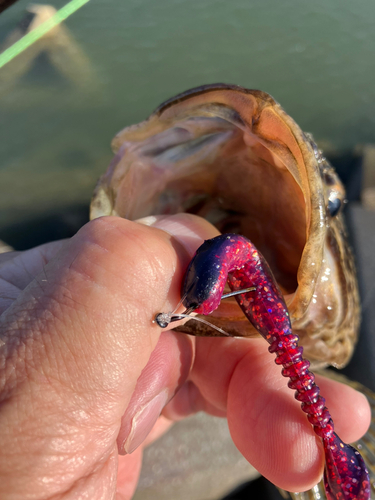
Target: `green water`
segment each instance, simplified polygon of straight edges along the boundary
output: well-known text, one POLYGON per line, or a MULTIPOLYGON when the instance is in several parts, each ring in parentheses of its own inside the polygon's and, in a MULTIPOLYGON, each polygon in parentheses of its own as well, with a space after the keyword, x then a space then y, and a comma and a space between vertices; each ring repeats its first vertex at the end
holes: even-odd
MULTIPOLYGON (((268 91, 288 111, 304 130, 312 132, 316 138, 340 150, 349 149, 360 143, 375 142, 375 29, 375 0, 310 0, 252 0, 223 1, 213 0, 93 0, 66 21, 65 25, 84 59, 77 71, 72 67, 74 77, 65 75, 43 52, 30 61, 30 67, 10 83, 16 61, 0 69, 0 227, 48 213, 61 211, 74 204, 88 204, 96 180, 111 159, 110 140, 120 128, 145 119, 160 102, 188 88, 206 83, 225 82, 268 91)), ((25 13, 28 2, 20 0, 0 16, 0 44, 12 32, 25 13)), ((66 1, 52 1, 56 9, 64 5, 66 1)))

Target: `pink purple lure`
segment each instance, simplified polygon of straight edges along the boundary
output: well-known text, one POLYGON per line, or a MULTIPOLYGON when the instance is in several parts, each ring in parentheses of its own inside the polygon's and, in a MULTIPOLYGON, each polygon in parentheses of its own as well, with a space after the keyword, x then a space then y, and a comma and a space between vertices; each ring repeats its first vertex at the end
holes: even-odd
MULTIPOLYGON (((238 294, 236 299, 244 313, 249 320, 270 345, 269 351, 276 354, 275 362, 283 366, 282 375, 290 378, 288 386, 296 391, 295 396, 313 427, 316 434, 322 439, 325 453, 324 481, 328 500, 368 500, 370 496, 370 484, 367 468, 359 452, 349 445, 343 443, 334 431, 332 418, 314 381, 314 376, 309 370, 310 363, 302 358, 303 348, 298 346, 298 336, 293 334, 286 304, 269 267, 264 258, 251 242, 243 236, 232 234, 225 234, 207 241, 198 249, 187 270, 182 290, 183 303, 186 308, 185 314, 192 312, 207 315, 211 313, 219 306, 227 280, 232 291, 240 291, 252 286, 256 290, 238 294)), ((161 313, 155 319, 160 326, 165 327, 171 321, 181 319, 177 314, 165 322, 165 314, 161 313)))

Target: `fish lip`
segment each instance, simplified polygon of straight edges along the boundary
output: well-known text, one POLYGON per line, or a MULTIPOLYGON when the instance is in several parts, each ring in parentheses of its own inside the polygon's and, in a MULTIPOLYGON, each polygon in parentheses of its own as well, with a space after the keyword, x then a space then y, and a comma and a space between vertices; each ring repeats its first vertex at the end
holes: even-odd
POLYGON ((219 83, 214 83, 212 84, 207 84, 188 89, 163 102, 157 107, 153 113, 153 115, 160 115, 170 107, 185 100, 189 99, 195 96, 200 95, 217 90, 229 90, 241 92, 241 93, 255 95, 267 102, 274 104, 278 103, 272 96, 263 91, 255 89, 249 89, 235 84, 219 83))

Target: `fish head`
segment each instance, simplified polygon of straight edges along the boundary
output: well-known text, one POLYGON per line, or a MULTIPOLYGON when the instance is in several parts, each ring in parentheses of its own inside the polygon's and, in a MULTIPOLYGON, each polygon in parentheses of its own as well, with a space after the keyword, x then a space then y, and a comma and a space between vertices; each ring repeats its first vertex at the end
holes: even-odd
MULTIPOLYGON (((192 89, 165 102, 144 122, 126 128, 117 134, 112 143, 115 156, 96 186, 91 205, 91 218, 107 215, 115 215, 134 220, 153 214, 193 213, 208 219, 221 233, 239 233, 250 239, 264 255, 285 297, 295 333, 299 335, 307 357, 317 366, 330 365, 342 368, 350 358, 357 338, 360 308, 353 256, 347 242, 342 210, 346 194, 334 170, 317 147, 310 135, 305 133, 271 96, 264 92, 226 84, 214 84, 192 89)), ((239 309, 234 299, 227 299, 209 318, 214 324, 236 336, 256 336, 256 332, 239 309)), ((204 324, 191 321, 178 329, 196 335, 211 335, 216 333, 204 324)))

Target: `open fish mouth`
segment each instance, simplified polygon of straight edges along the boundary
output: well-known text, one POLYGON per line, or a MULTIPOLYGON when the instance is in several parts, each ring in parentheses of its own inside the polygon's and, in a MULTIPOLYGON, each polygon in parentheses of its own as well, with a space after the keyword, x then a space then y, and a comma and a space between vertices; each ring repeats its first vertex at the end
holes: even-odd
MULTIPOLYGON (((359 321, 359 303, 355 271, 351 252, 347 244, 341 209, 345 196, 343 188, 334 171, 313 142, 268 94, 231 85, 217 84, 192 89, 165 102, 144 122, 124 129, 113 139, 112 146, 116 155, 95 189, 91 207, 91 218, 113 214, 133 220, 152 214, 194 213, 207 219, 222 232, 240 233, 250 239, 265 256, 286 299, 295 332, 300 336, 307 357, 318 365, 329 364, 341 367, 350 359, 357 336, 359 321)), ((256 336, 255 330, 244 317, 234 300, 221 305, 211 317, 212 322, 229 333, 239 336, 256 336)), ((214 335, 214 331, 196 322, 189 322, 179 330, 198 335, 214 335)))

